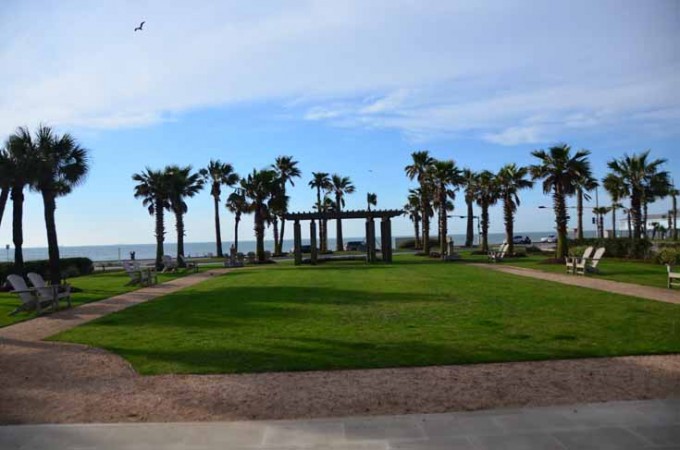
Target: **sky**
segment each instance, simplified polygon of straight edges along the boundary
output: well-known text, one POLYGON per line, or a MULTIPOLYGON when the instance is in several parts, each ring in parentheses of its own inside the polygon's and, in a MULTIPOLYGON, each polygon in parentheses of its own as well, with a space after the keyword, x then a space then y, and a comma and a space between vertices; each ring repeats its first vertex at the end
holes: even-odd
MULTIPOLYGON (((232 163, 241 175, 270 165, 278 155, 293 155, 304 174, 289 191, 292 211, 310 210, 316 196, 307 184, 314 170, 350 176, 358 191, 347 198, 347 209, 365 208, 366 192, 376 192, 380 208, 401 208, 411 183, 403 173, 413 151, 428 150, 437 158, 454 160, 458 166, 496 171, 505 163, 533 164, 531 151, 564 142, 576 149, 590 149, 594 173, 601 178, 610 159, 650 149, 653 157, 669 159, 664 168, 680 178, 680 2, 675 0, 625 1, 454 1, 450 0, 240 1, 3 1, 0 5, 0 136, 2 142, 20 125, 35 129, 41 122, 70 133, 91 153, 91 170, 85 185, 58 201, 57 223, 61 245, 153 243, 153 220, 133 194, 132 173, 173 163, 203 168, 211 158, 232 163), (144 19, 143 31, 132 31, 144 19)), ((515 227, 516 231, 544 231, 554 228, 552 211, 537 208, 551 203, 538 186, 522 194, 515 227)), ((187 242, 213 241, 212 200, 207 190, 188 201, 187 242)), ((26 195, 25 246, 46 246, 41 198, 35 193, 26 195)), ((221 209, 224 242, 233 240, 233 216, 221 209)), ((363 222, 346 220, 344 236, 363 236, 363 222)), ((11 243, 9 208, 0 227, 0 244, 11 243)), ((410 235, 412 227, 406 218, 395 220, 393 235, 410 235)), ((491 232, 503 231, 501 207, 492 209, 491 232)), ((252 217, 244 218, 240 239, 252 239, 252 217)), ((665 200, 652 205, 650 212, 667 212, 671 201, 665 200)), ((452 219, 450 233, 463 233, 464 221, 452 219)), ((457 213, 466 214, 461 194, 456 201, 457 213)), ((167 221, 169 243, 174 241, 172 220, 167 221)), ((600 189, 600 204, 610 201, 600 189)))

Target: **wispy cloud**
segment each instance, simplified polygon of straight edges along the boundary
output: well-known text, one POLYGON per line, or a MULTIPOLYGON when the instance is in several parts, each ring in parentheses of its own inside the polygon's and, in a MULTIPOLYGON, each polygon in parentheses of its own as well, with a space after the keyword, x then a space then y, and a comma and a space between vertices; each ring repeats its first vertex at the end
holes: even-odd
POLYGON ((222 2, 199 8, 190 3, 155 1, 143 3, 112 3, 70 2, 55 8, 36 3, 14 4, 0 16, 0 60, 9 62, 0 73, 0 137, 20 125, 44 121, 62 125, 94 128, 139 127, 170 120, 189 110, 251 102, 275 102, 300 120, 319 121, 341 126, 395 129, 418 139, 444 135, 463 135, 505 145, 557 140, 562 133, 623 125, 642 133, 671 129, 666 125, 677 120, 680 102, 677 4, 672 1, 646 2, 624 1, 550 3, 522 1, 378 1, 355 2, 291 1, 273 4, 222 2), (141 18, 147 21, 144 32, 131 31, 141 18))

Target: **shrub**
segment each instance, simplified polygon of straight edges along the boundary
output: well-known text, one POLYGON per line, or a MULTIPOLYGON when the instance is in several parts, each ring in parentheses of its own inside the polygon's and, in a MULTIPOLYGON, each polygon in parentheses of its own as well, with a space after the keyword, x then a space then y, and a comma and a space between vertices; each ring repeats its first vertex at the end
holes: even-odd
MULTIPOLYGON (((407 240, 400 241, 398 247, 400 249, 415 249, 415 239, 405 239, 407 240)), ((432 248, 437 247, 438 249, 439 244, 439 240, 430 238, 430 247, 432 248)))
MULTIPOLYGON (((65 278, 69 278, 79 276, 88 275, 94 272, 94 264, 89 258, 77 257, 72 258, 64 258, 60 260, 60 266, 62 271, 61 276, 65 278)), ((35 261, 26 261, 24 264, 24 275, 29 272, 37 272, 45 278, 49 277, 49 260, 37 260, 35 261)), ((17 273, 13 263, 0 263, 0 279, 5 280, 8 274, 17 273)))
POLYGON ((659 264, 678 265, 680 264, 680 248, 667 247, 660 250, 657 254, 655 259, 659 264))
POLYGON ((570 240, 570 246, 583 247, 591 246, 596 247, 605 247, 606 251, 605 255, 611 257, 628 258, 641 259, 650 257, 650 251, 652 244, 649 240, 643 239, 638 241, 634 241, 630 239, 592 239, 570 240))

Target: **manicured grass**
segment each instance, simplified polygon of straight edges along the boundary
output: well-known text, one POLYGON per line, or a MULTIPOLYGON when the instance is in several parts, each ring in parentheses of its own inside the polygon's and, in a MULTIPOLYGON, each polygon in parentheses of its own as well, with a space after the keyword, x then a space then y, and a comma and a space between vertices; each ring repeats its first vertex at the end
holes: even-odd
POLYGON ((429 365, 680 352, 680 306, 632 298, 505 274, 459 263, 446 264, 411 256, 397 257, 393 265, 333 262, 316 267, 281 265, 235 271, 168 296, 124 310, 58 335, 54 339, 102 347, 125 357, 142 374, 179 373, 220 373, 364 368, 429 365))
MULTIPOLYGON (((130 279, 124 271, 117 271, 101 272, 87 276, 72 278, 67 281, 75 288, 71 298, 73 306, 100 300, 134 290, 141 286, 126 286, 130 279)), ((18 296, 7 292, 0 292, 0 327, 37 317, 35 313, 27 313, 23 312, 13 316, 8 316, 20 303, 18 296)), ((159 273, 159 283, 186 275, 186 271, 181 270, 175 273, 159 273)), ((199 270, 206 270, 206 266, 201 266, 199 270)))
MULTIPOLYGON (((655 263, 607 257, 605 256, 598 265, 600 272, 596 274, 588 274, 589 277, 593 277, 629 283, 665 288, 667 287, 667 270, 665 266, 655 263)), ((562 264, 545 264, 544 262, 551 257, 550 253, 545 255, 530 255, 526 257, 509 258, 503 261, 503 265, 512 265, 550 272, 566 274, 566 266, 562 264)), ((473 255, 467 254, 465 260, 486 261, 486 256, 473 255)))

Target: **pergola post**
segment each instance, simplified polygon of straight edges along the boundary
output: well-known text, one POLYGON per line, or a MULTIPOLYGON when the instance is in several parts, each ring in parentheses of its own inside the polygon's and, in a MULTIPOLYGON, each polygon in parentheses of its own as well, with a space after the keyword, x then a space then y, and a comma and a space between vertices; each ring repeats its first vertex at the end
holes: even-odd
POLYGON ((299 220, 295 220, 293 225, 294 231, 294 257, 295 265, 299 265, 302 264, 301 237, 301 226, 299 220))
POLYGON ((311 256, 310 261, 312 265, 317 264, 317 258, 318 254, 317 249, 316 224, 315 220, 312 219, 310 223, 310 236, 311 256))
POLYGON ((390 263, 392 262, 392 246, 391 225, 391 221, 389 217, 383 217, 381 224, 381 234, 382 254, 382 258, 383 262, 390 263))
POLYGON ((375 237, 375 224, 373 218, 369 216, 366 223, 366 231, 367 253, 367 262, 375 262, 376 258, 375 237))

